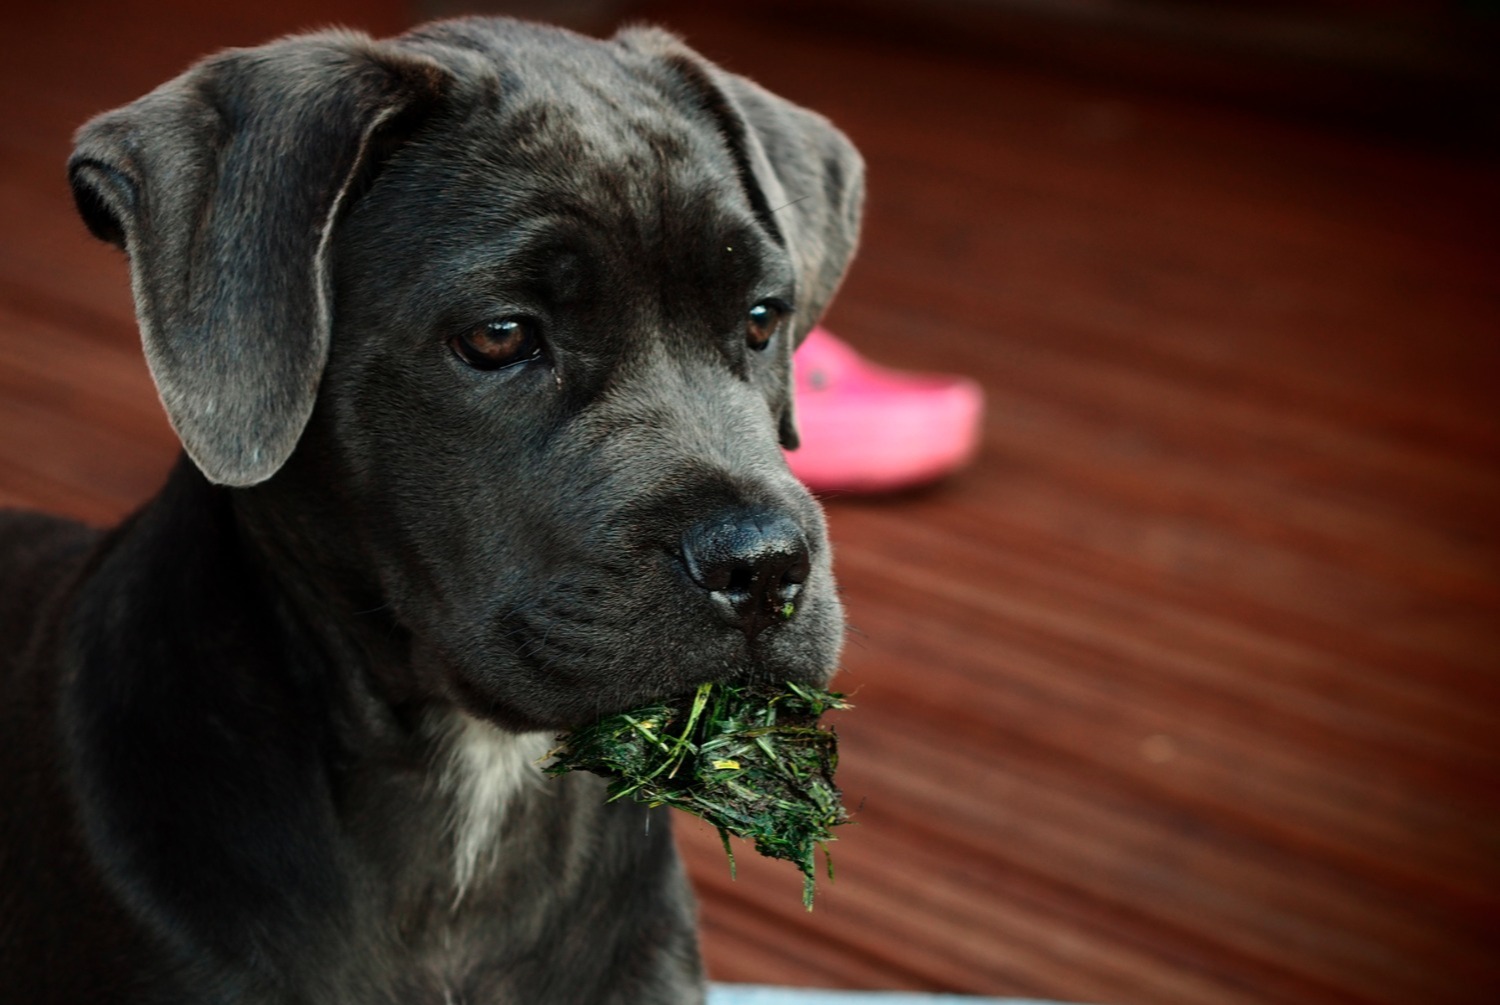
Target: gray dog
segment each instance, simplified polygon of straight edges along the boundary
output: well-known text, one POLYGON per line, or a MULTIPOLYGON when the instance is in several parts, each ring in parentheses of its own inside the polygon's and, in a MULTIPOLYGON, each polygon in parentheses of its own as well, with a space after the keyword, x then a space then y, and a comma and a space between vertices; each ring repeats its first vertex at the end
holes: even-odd
POLYGON ((858 154, 829 123, 709 64, 666 33, 633 29, 605 42, 499 19, 430 25, 389 42, 333 31, 223 54, 81 129, 68 173, 89 230, 127 251, 146 358, 186 454, 156 498, 108 534, 34 514, 0 517, 0 997, 26 1003, 688 1003, 703 999, 692 902, 662 812, 603 801, 602 780, 584 774, 543 781, 535 765, 557 732, 711 680, 825 682, 843 631, 821 513, 779 455, 796 443, 789 359, 832 295, 855 244, 863 181, 858 154))

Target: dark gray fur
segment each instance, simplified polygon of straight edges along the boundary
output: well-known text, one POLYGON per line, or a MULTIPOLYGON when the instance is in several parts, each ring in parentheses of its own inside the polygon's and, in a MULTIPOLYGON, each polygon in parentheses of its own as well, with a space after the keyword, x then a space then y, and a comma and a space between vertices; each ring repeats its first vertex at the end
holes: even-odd
POLYGON ((785 468, 777 443, 795 444, 789 356, 831 297, 854 247, 863 184, 857 153, 826 121, 708 64, 666 33, 634 29, 606 42, 499 19, 442 22, 386 42, 334 31, 221 54, 80 130, 69 174, 89 229, 128 252, 146 358, 187 455, 156 499, 108 534, 28 513, 0 515, 0 999, 33 1002, 685 1004, 702 1000, 693 908, 662 812, 604 802, 598 778, 505 783, 543 735, 713 679, 826 681, 843 630, 820 510, 785 468), (751 636, 725 623, 685 571, 679 545, 690 528, 745 511, 771 514, 806 537, 812 567, 792 618, 751 636), (515 313, 542 319, 546 357, 498 372, 470 370, 446 346, 452 334, 515 313), (768 297, 792 304, 791 327, 760 353, 745 347, 745 312, 768 297), (470 873, 454 870, 471 835, 470 873))

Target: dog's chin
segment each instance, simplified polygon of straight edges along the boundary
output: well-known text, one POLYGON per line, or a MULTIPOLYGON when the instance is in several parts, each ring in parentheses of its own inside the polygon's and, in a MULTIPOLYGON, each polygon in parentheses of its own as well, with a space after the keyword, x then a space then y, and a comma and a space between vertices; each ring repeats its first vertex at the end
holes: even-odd
POLYGON ((601 718, 690 694, 702 683, 773 686, 791 683, 820 688, 826 686, 836 670, 844 632, 843 611, 833 590, 811 590, 795 619, 767 627, 750 640, 738 631, 688 610, 679 619, 647 623, 643 617, 607 623, 556 618, 547 622, 523 624, 497 617, 487 621, 485 633, 457 646, 445 646, 427 666, 443 676, 450 699, 467 712, 512 731, 565 731, 594 723, 601 718))
POLYGON ((451 686, 450 692, 455 704, 468 713, 507 731, 517 733, 544 732, 565 733, 588 725, 606 717, 623 713, 659 702, 673 702, 692 695, 700 685, 707 683, 729 683, 742 685, 757 681, 768 684, 788 682, 822 688, 833 676, 833 667, 813 673, 797 674, 773 674, 762 672, 705 675, 696 677, 664 678, 658 683, 631 691, 590 697, 584 700, 572 698, 545 705, 530 701, 516 701, 461 680, 451 686))
POLYGON ((446 690, 455 704, 471 714, 512 732, 565 732, 660 701, 671 701, 691 694, 704 683, 775 686, 790 683, 817 688, 827 687, 835 672, 842 638, 842 616, 834 610, 827 626, 816 632, 784 633, 753 645, 684 653, 677 658, 664 660, 658 655, 633 661, 625 655, 590 666, 535 665, 525 657, 512 657, 484 667, 449 669, 446 690), (633 664, 633 672, 620 669, 633 664))

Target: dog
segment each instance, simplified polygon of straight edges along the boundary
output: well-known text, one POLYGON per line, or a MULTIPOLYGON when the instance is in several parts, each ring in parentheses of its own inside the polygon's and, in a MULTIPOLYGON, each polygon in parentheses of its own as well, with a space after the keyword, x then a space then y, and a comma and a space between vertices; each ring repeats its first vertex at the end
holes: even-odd
POLYGON ((107 533, 33 513, 0 517, 0 998, 29 1003, 631 1003, 702 1002, 695 910, 663 811, 605 799, 603 780, 583 773, 545 779, 538 768, 558 733, 709 681, 826 683, 844 632, 820 507, 789 473, 780 450, 797 445, 790 358, 839 285, 855 247, 863 195, 862 160, 829 122, 709 63, 668 32, 634 27, 603 41, 529 23, 487 18, 439 22, 387 41, 337 29, 222 53, 79 130, 67 174, 87 229, 126 251, 145 356, 184 453, 157 496, 107 533))

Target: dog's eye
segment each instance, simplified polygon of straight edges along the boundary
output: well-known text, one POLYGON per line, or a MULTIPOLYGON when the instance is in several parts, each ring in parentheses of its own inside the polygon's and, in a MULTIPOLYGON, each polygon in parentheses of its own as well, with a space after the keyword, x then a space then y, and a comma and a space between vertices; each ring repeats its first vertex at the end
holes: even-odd
POLYGON ((746 328, 746 342, 749 348, 757 351, 764 350, 769 344, 783 322, 786 312, 784 308, 774 302, 761 302, 752 307, 748 314, 746 328))
POLYGON ((542 352, 535 320, 527 317, 510 317, 481 325, 449 340, 450 349, 466 364, 479 370, 494 370, 517 364, 534 358, 542 352))

